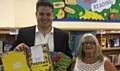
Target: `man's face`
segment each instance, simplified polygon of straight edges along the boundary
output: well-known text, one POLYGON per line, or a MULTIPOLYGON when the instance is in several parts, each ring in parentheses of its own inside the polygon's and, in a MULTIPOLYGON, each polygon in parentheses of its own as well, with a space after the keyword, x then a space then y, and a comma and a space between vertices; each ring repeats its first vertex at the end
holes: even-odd
POLYGON ((38 27, 45 28, 50 28, 52 24, 53 18, 53 12, 52 8, 51 8, 47 6, 40 6, 39 8, 38 6, 38 11, 36 12, 36 16, 38 24, 38 27))

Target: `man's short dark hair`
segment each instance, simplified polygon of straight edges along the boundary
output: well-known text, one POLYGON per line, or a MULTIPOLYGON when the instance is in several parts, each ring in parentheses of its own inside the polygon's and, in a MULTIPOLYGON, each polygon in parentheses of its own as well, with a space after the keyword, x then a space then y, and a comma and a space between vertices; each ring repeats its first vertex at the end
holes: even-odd
POLYGON ((50 7, 54 12, 54 6, 52 2, 49 1, 51 0, 38 0, 36 4, 36 11, 38 11, 38 7, 43 6, 47 6, 50 7))

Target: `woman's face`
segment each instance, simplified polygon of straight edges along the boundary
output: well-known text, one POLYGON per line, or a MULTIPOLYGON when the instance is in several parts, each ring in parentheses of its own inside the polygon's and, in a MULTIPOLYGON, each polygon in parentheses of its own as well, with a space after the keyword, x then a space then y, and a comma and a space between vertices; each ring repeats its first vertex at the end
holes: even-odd
POLYGON ((95 42, 89 41, 90 42, 87 41, 83 43, 82 46, 84 52, 87 53, 94 53, 95 51, 95 47, 96 49, 95 44, 95 42))

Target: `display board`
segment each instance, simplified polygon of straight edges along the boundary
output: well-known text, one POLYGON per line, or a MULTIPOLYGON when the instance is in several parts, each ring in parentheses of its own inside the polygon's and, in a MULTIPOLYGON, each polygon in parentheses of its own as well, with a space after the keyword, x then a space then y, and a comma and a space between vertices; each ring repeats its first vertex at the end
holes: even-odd
POLYGON ((120 0, 50 0, 53 2, 55 10, 54 8, 54 21, 91 21, 95 22, 93 21, 102 22, 100 21, 105 22, 120 22, 120 0))

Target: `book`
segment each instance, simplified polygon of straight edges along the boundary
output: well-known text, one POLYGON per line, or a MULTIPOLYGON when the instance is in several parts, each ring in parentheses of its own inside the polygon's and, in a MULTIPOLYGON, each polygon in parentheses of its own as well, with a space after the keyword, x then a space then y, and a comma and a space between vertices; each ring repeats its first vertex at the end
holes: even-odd
POLYGON ((120 43, 118 42, 120 41, 119 38, 115 38, 113 39, 114 45, 114 47, 119 47, 120 43))
POLYGON ((115 39, 111 38, 108 38, 108 46, 109 48, 114 47, 114 41, 113 40, 115 39))
POLYGON ((65 54, 61 52, 50 52, 52 58, 54 69, 54 71, 56 71, 57 68, 60 68, 64 70, 68 70, 67 69, 70 65, 72 63, 72 59, 68 56, 65 54))
POLYGON ((35 45, 35 46, 30 47, 30 50, 26 51, 28 53, 26 54, 28 58, 27 59, 28 60, 28 63, 31 70, 33 71, 53 71, 53 64, 52 64, 51 56, 50 56, 50 51, 49 50, 48 44, 40 44, 40 45, 35 45), (39 50, 39 52, 35 51, 35 53, 33 53, 33 50, 39 50), (39 48, 41 49, 39 50, 39 48), (40 54, 39 52, 41 52, 40 54), (39 54, 38 53, 39 53, 39 54))
POLYGON ((51 58, 52 58, 53 66, 54 66, 56 62, 60 59, 62 53, 60 52, 50 52, 51 58))
POLYGON ((3 50, 3 41, 0 40, 0 56, 2 56, 3 50))
POLYGON ((12 40, 7 40, 3 41, 3 52, 6 53, 7 52, 12 48, 13 42, 12 40))
POLYGON ((107 48, 106 45, 107 39, 106 38, 102 38, 102 49, 106 49, 107 48))
POLYGON ((4 71, 29 71, 30 70, 27 64, 26 56, 25 55, 24 51, 20 52, 10 51, 6 53, 2 56, 4 57, 1 57, 2 61, 2 64, 4 68, 4 71))

